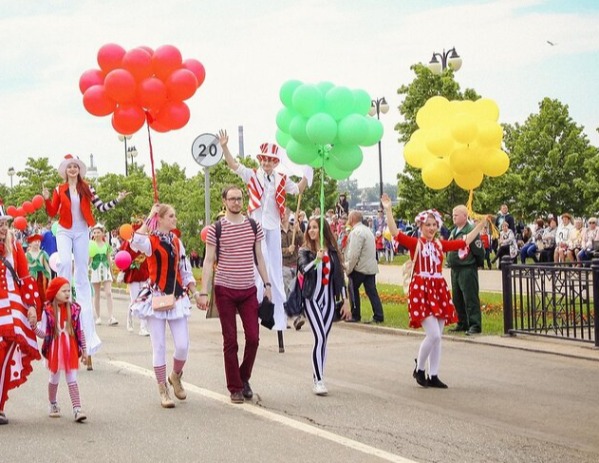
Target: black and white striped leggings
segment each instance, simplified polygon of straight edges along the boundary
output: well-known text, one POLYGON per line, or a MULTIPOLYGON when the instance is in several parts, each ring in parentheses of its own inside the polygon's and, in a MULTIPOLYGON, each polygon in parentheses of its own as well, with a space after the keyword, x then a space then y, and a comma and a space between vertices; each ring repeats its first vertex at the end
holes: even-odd
POLYGON ((315 381, 321 381, 323 378, 324 368, 327 352, 327 342, 333 321, 335 304, 334 300, 332 284, 325 286, 319 286, 317 293, 314 299, 305 299, 305 305, 306 315, 309 321, 314 337, 314 344, 312 354, 313 376, 315 381))

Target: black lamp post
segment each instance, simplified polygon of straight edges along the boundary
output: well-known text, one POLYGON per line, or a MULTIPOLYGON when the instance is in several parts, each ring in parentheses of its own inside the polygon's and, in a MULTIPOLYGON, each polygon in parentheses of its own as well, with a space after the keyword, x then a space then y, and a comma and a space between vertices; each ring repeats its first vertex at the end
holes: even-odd
POLYGON ((13 187, 13 176, 15 175, 15 171, 14 167, 10 167, 8 170, 8 174, 10 177, 10 184, 11 190, 13 187))
POLYGON ((462 59, 457 53, 454 46, 446 52, 444 48, 443 53, 438 53, 434 52, 431 60, 427 66, 434 74, 441 74, 445 69, 450 68, 454 71, 458 71, 461 67, 462 63, 462 59))
MULTIPOLYGON (((380 121, 380 113, 386 114, 389 110, 389 106, 384 97, 383 97, 371 100, 371 108, 368 115, 374 116, 375 113, 380 121)), ((379 168, 379 172, 380 192, 379 199, 383 194, 383 180, 382 159, 381 142, 379 139, 378 144, 379 168)))
POLYGON ((134 163, 134 159, 137 155, 138 153, 135 146, 132 146, 127 149, 127 154, 130 158, 130 167, 133 167, 134 163))
POLYGON ((129 135, 124 136, 119 134, 118 137, 120 141, 124 142, 125 162, 125 175, 128 176, 128 157, 127 140, 131 139, 131 136, 129 135))

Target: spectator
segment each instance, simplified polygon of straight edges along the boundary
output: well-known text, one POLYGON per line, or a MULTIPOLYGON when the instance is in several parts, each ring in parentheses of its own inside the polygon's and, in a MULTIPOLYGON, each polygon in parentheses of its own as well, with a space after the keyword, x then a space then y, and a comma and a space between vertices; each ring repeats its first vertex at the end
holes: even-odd
POLYGON ((586 230, 583 226, 582 218, 576 218, 574 222, 574 228, 571 233, 569 237, 568 244, 568 249, 566 253, 566 261, 571 262, 577 261, 578 253, 582 250, 582 246, 584 235, 586 230))
MULTIPOLYGON (((57 252, 57 245, 56 238, 52 230, 53 222, 49 220, 46 224, 45 229, 42 234, 41 249, 46 252, 47 255, 50 256, 56 252, 57 252)), ((56 272, 51 269, 51 278, 54 278, 56 276, 56 272)))
POLYGON ((347 216, 349 213, 349 204, 346 198, 346 194, 342 192, 339 196, 337 203, 335 207, 335 213, 340 217, 344 214, 347 216))
POLYGON ((577 261, 582 262, 592 260, 595 248, 595 242, 599 240, 599 229, 597 226, 597 217, 591 217, 588 221, 588 227, 585 231, 583 235, 582 242, 582 248, 577 255, 577 261))
POLYGON ((556 244, 557 222, 553 217, 549 219, 549 225, 544 229, 543 234, 542 240, 543 246, 539 258, 540 262, 547 262, 545 263, 553 262, 556 248, 556 244))
POLYGON ((570 214, 564 213, 561 218, 562 218, 562 223, 558 226, 555 237, 555 241, 554 262, 560 263, 565 262, 570 240, 570 236, 574 228, 572 224, 572 218, 570 214))
POLYGON ((501 229, 498 241, 498 248, 497 253, 491 263, 498 261, 498 268, 501 269, 501 261, 502 257, 507 255, 512 259, 516 257, 518 253, 518 249, 516 241, 514 232, 510 229, 507 221, 503 221, 501 227, 501 229))
MULTIPOLYGON (((485 253, 484 259, 487 264, 489 269, 493 268, 492 267, 490 256, 491 250, 491 241, 492 241, 488 225, 485 225, 481 231, 480 235, 483 246, 485 253)), ((482 268, 484 269, 484 265, 482 268)))
POLYGON ((544 230, 544 221, 541 219, 537 219, 536 223, 536 227, 531 239, 525 244, 521 247, 520 251, 520 255, 521 263, 524 264, 526 263, 526 258, 532 258, 535 263, 539 262, 538 261, 536 254, 540 247, 542 250, 542 241, 544 230))

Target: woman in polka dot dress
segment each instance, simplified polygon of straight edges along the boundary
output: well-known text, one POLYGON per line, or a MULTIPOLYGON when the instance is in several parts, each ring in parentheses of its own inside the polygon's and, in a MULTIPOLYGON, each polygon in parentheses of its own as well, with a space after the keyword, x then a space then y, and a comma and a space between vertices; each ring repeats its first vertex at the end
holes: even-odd
POLYGON ((469 250, 469 244, 476 238, 486 221, 480 221, 464 240, 441 240, 436 237, 442 225, 441 215, 433 208, 422 212, 414 219, 420 231, 420 238, 411 237, 399 231, 393 218, 391 201, 385 193, 381 199, 391 234, 400 245, 409 250, 414 263, 413 275, 409 285, 409 299, 408 306, 411 328, 423 327, 426 335, 420 346, 413 375, 419 385, 425 387, 448 388, 438 377, 441 352, 441 338, 445 325, 456 323, 457 317, 447 284, 442 274, 443 252, 458 251, 465 257, 469 250), (429 379, 425 374, 425 366, 428 359, 429 365, 429 379))

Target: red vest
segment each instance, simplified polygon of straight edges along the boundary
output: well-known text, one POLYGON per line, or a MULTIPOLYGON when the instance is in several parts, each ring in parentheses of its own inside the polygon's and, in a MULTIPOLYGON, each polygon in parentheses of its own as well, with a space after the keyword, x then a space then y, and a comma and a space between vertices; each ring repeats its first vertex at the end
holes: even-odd
MULTIPOLYGON (((63 228, 70 229, 73 221, 71 211, 71 202, 68 183, 63 183, 54 190, 52 198, 45 201, 47 214, 51 217, 53 217, 59 213, 59 223, 63 228)), ((91 208, 91 202, 89 198, 85 197, 81 197, 80 200, 82 214, 88 226, 91 227, 96 224, 91 208)))

